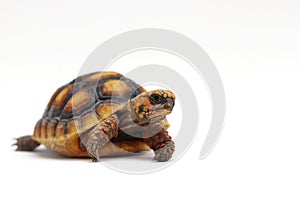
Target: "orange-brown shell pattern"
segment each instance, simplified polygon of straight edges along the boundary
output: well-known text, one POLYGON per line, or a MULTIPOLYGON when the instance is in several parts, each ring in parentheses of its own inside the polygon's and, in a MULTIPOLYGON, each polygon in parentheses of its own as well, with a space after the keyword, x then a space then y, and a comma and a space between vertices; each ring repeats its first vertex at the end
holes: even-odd
MULTIPOLYGON (((80 135, 108 117, 129 99, 134 97, 146 91, 145 89, 131 80, 115 72, 97 72, 78 77, 69 83, 59 88, 52 96, 46 108, 42 118, 36 124, 34 131, 33 139, 40 143, 44 144, 46 147, 64 155, 74 157, 89 156, 88 153, 80 148, 80 135), (112 94, 114 97, 112 100, 112 94)), ((149 147, 138 141, 128 141, 118 144, 105 146, 101 153, 104 155, 121 154, 127 151, 133 152, 143 150, 149 150, 149 147), (124 152, 120 152, 118 145, 124 149, 124 152)))

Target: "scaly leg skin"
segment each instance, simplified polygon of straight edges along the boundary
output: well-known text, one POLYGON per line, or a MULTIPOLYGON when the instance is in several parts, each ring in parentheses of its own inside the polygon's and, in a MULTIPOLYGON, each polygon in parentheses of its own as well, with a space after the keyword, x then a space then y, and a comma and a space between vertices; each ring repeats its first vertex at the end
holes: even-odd
POLYGON ((171 158, 173 153, 175 149, 175 145, 173 141, 172 140, 171 136, 169 136, 167 131, 163 130, 161 130, 155 135, 145 140, 145 141, 149 146, 150 148, 154 150, 155 153, 154 160, 156 160, 159 162, 163 162, 167 161, 171 158))
POLYGON ((16 152, 17 151, 31 151, 35 149, 36 147, 40 145, 41 144, 32 139, 32 136, 23 136, 18 138, 17 137, 17 142, 14 144, 12 144, 17 146, 16 152))
POLYGON ((118 133, 118 126, 119 122, 117 117, 116 115, 112 115, 102 122, 94 127, 88 134, 87 132, 87 139, 85 143, 85 146, 87 150, 92 158, 92 161, 95 162, 99 161, 100 157, 101 148, 110 141, 111 138, 116 137, 117 137, 118 133))

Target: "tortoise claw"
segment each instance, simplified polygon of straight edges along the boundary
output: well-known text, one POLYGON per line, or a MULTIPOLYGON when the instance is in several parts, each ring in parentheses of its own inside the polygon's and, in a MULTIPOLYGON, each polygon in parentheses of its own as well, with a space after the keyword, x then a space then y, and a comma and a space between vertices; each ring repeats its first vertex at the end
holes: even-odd
POLYGON ((99 160, 97 158, 93 157, 92 158, 92 162, 98 162, 99 160))

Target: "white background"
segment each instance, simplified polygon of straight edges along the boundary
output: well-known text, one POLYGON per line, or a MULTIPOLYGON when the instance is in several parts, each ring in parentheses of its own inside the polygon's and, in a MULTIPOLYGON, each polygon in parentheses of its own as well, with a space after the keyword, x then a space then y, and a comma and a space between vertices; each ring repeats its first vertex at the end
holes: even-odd
POLYGON ((119 199, 123 198, 146 199, 299 199, 300 160, 299 112, 300 56, 300 6, 297 0, 262 0, 240 1, 236 0, 222 1, 167 1, 83 1, 15 1, 0 2, 0 36, 1 138, 0 150, 2 157, 1 161, 0 198, 29 199, 119 199), (185 34, 203 47, 215 63, 223 80, 227 99, 227 115, 222 137, 215 149, 205 160, 198 160, 202 136, 197 137, 193 145, 183 158, 168 168, 159 172, 145 175, 130 175, 116 172, 99 164, 95 164, 86 159, 66 159, 42 149, 35 153, 16 153, 10 146, 13 137, 30 134, 36 121, 42 114, 44 108, 53 91, 59 86, 76 77, 83 61, 92 50, 108 38, 125 31, 147 27, 165 28, 185 34))

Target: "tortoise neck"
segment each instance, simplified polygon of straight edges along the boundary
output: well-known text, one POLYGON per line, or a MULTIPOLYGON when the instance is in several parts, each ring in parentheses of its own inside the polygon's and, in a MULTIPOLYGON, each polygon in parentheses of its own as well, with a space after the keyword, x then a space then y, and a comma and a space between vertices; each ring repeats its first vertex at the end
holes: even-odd
POLYGON ((117 115, 118 119, 119 118, 120 123, 124 124, 122 123, 125 119, 127 122, 127 120, 131 118, 131 117, 130 113, 133 111, 129 110, 129 108, 127 104, 129 103, 126 103, 120 107, 114 114, 117 115))
POLYGON ((136 126, 137 118, 136 114, 135 116, 134 108, 132 107, 132 103, 129 99, 129 101, 119 108, 115 113, 117 116, 119 120, 119 127, 122 128, 126 128, 126 129, 130 127, 130 129, 135 126, 136 126))

